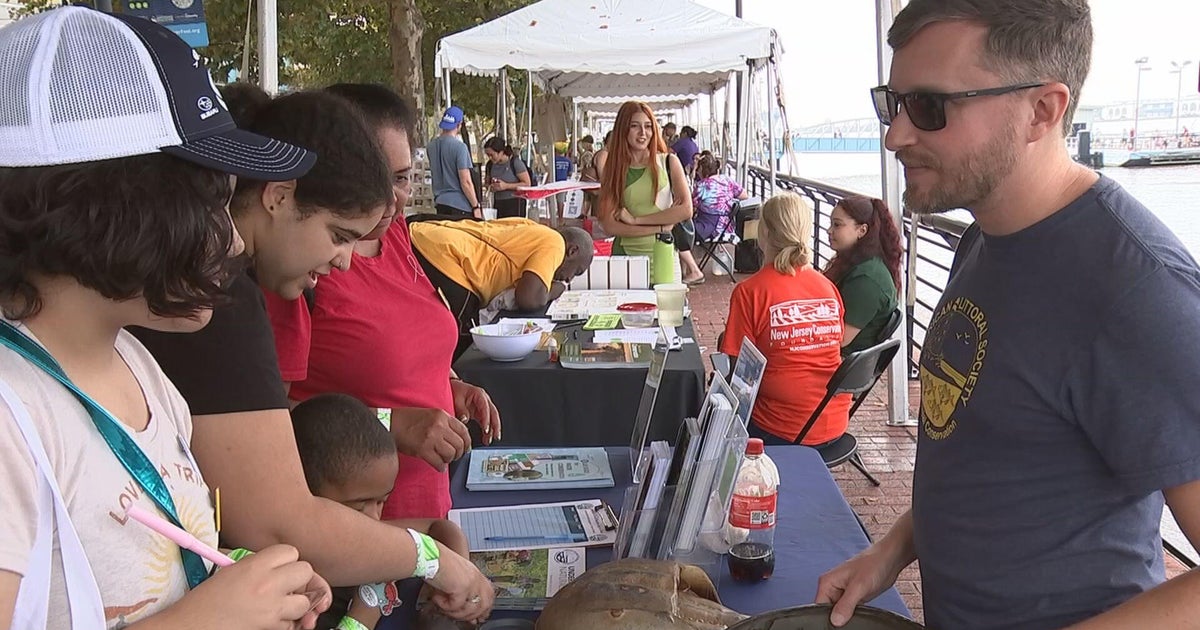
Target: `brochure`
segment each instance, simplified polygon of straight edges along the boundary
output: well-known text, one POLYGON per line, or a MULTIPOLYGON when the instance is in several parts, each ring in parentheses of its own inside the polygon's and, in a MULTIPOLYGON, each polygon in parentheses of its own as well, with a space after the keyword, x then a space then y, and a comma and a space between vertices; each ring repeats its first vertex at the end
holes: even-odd
POLYGON ((505 551, 479 552, 470 552, 470 559, 495 588, 495 610, 542 610, 546 604, 562 587, 571 582, 586 570, 585 549, 576 547, 560 547, 545 549, 521 549, 505 551))
POLYGON ((599 343, 568 341, 560 350, 560 363, 564 368, 575 369, 648 368, 652 363, 653 346, 646 344, 617 342, 599 343))
POLYGON ((603 447, 586 448, 524 449, 472 449, 466 487, 472 491, 565 489, 613 487, 614 481, 607 453, 603 447))

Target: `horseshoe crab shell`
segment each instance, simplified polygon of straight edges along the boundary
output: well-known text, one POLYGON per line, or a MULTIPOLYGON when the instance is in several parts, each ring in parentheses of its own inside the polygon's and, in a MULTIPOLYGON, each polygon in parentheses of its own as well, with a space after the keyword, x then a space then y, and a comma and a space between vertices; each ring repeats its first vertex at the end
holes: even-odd
POLYGON ((702 569, 669 561, 630 558, 608 563, 587 570, 576 580, 562 588, 550 601, 539 617, 535 630, 576 630, 586 628, 614 630, 721 630, 747 617, 721 605, 714 586, 702 569))

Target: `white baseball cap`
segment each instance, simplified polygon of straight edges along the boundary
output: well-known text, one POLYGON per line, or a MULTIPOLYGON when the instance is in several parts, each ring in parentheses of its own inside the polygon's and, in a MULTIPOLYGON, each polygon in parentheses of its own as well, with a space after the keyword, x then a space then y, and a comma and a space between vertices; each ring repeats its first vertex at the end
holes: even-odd
POLYGON ((280 181, 304 176, 316 161, 316 154, 303 148, 238 129, 198 54, 173 32, 149 20, 68 6, 26 17, 0 29, 0 163, 0 167, 35 167, 89 162, 163 152, 212 169, 257 180, 280 181))

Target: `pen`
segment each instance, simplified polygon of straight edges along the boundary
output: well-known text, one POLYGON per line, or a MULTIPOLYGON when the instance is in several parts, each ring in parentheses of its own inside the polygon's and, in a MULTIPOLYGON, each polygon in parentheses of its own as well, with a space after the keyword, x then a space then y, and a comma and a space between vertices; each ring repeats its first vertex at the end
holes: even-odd
POLYGON ((174 542, 181 547, 191 550, 219 567, 226 567, 231 565, 235 562, 228 557, 204 543, 191 534, 158 516, 140 508, 133 504, 126 509, 126 515, 174 542))
POLYGON ((580 542, 581 538, 575 535, 551 535, 543 536, 536 535, 532 536, 491 536, 485 537, 485 541, 492 542, 536 541, 557 542, 580 542))

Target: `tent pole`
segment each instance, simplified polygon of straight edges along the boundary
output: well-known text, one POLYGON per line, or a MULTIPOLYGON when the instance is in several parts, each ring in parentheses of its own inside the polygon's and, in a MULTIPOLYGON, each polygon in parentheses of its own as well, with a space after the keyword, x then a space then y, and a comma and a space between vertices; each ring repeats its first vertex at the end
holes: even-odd
POLYGON ((724 87, 725 102, 724 106, 722 132, 722 151, 726 159, 736 159, 737 154, 734 148, 736 144, 736 125, 735 117, 737 93, 733 87, 737 84, 735 74, 731 72, 728 81, 724 87))
POLYGON ((451 107, 453 103, 451 93, 451 71, 446 71, 443 78, 444 82, 444 88, 443 92, 445 99, 445 108, 451 107))
POLYGON ((766 109, 768 133, 767 158, 769 162, 770 182, 770 190, 772 195, 774 195, 776 188, 777 165, 775 155, 775 135, 773 115, 774 102, 772 77, 773 73, 773 55, 767 61, 765 69, 766 73, 767 95, 767 105, 766 109))
POLYGON ((527 123, 527 146, 529 150, 530 166, 532 166, 534 156, 533 137, 533 115, 532 111, 533 107, 532 71, 527 71, 527 101, 526 105, 527 123))
POLYGON ((497 74, 497 78, 496 87, 497 91, 496 100, 496 111, 494 129, 494 136, 501 137, 507 139, 508 135, 504 127, 504 122, 506 119, 506 108, 504 83, 505 75, 505 71, 502 67, 497 74))
POLYGON ((258 46, 260 87, 269 94, 273 95, 278 92, 278 49, 277 4, 276 0, 259 0, 257 4, 257 28, 259 36, 258 46))
MULTIPOLYGON (((895 338, 901 340, 904 357, 891 363, 888 369, 888 415, 887 424, 891 426, 916 426, 916 420, 909 417, 909 402, 908 383, 909 375, 910 341, 907 337, 911 326, 901 325, 897 329, 895 338)), ((891 210, 898 229, 903 227, 903 207, 901 201, 899 167, 895 154, 889 152, 884 145, 887 128, 880 124, 880 151, 883 188, 883 199, 891 210)), ((892 60, 892 51, 887 42, 887 34, 900 7, 900 0, 876 0, 877 28, 878 73, 880 85, 887 82, 892 60)), ((897 302, 908 306, 905 318, 912 316, 915 295, 905 295, 914 292, 915 284, 911 281, 899 289, 897 302)), ((914 216, 908 252, 908 277, 913 279, 916 263, 915 238, 917 222, 914 216)))
POLYGON ((739 171, 739 179, 745 187, 749 182, 748 178, 751 140, 750 135, 751 128, 750 119, 750 92, 753 79, 753 68, 748 65, 746 70, 741 71, 739 84, 741 85, 740 102, 738 119, 739 171))

